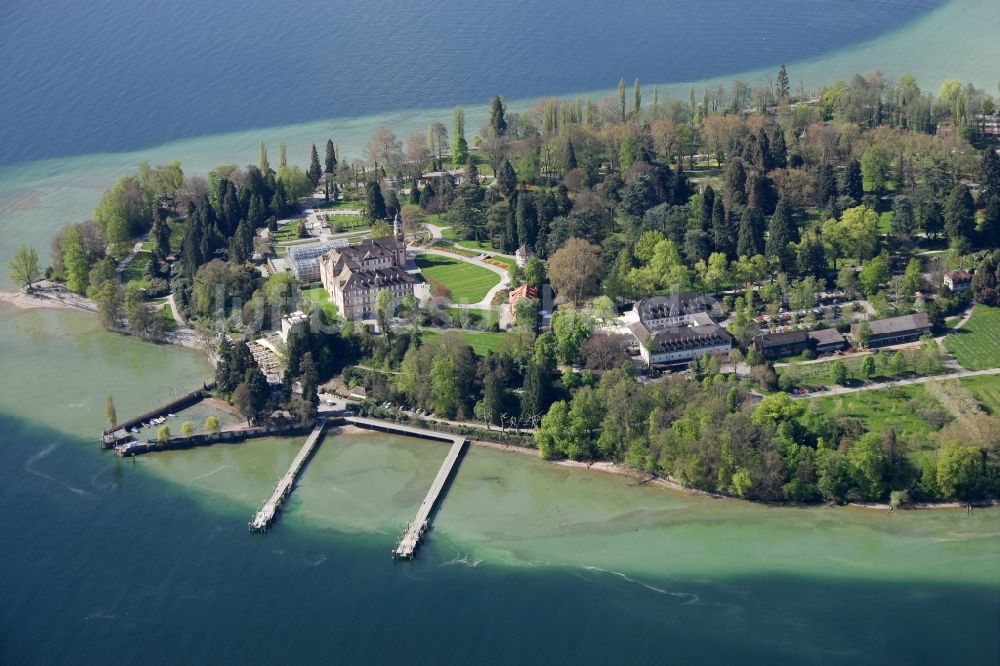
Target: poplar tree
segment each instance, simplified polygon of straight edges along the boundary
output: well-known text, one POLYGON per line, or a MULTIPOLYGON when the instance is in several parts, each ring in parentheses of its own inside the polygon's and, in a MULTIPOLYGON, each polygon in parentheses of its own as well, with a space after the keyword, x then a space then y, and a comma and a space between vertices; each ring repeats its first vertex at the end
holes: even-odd
POLYGON ((112 395, 109 393, 106 398, 105 413, 107 422, 111 428, 117 424, 117 414, 112 395))
POLYGON ((270 170, 265 143, 262 138, 259 142, 258 167, 261 173, 266 175, 270 170))
POLYGON ((626 99, 625 91, 626 89, 626 85, 624 79, 625 78, 621 78, 618 85, 618 94, 621 112, 621 120, 623 123, 625 119, 626 99))
POLYGON ((641 91, 639 79, 635 78, 633 85, 633 114, 637 122, 638 120, 639 114, 641 107, 641 91))
POLYGON ((279 163, 279 169, 287 166, 286 148, 283 141, 279 141, 278 145, 279 163))
POLYGON ((452 159, 454 164, 459 165, 464 164, 468 157, 468 145, 465 136, 465 117, 464 110, 460 107, 456 106, 453 110, 452 145, 452 159))

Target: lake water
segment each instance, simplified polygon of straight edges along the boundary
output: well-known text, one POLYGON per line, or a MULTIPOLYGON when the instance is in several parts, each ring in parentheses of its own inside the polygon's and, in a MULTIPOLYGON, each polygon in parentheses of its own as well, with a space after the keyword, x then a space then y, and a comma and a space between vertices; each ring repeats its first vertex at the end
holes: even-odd
MULTIPOLYGON (((1000 654, 1000 511, 875 513, 828 508, 779 508, 693 497, 501 452, 473 448, 467 455, 417 562, 393 564, 388 553, 446 454, 444 445, 380 435, 333 434, 321 446, 274 530, 266 538, 248 535, 245 523, 294 456, 302 439, 273 439, 120 461, 97 448, 105 395, 113 392, 120 415, 133 414, 200 384, 212 374, 201 355, 106 333, 87 315, 61 311, 19 311, 0 304, 0 632, 0 663, 260 663, 320 661, 344 663, 623 663, 675 661, 775 663, 997 663, 1000 654)), ((285 140, 291 158, 304 160, 309 144, 334 136, 348 155, 359 155, 374 126, 386 123, 402 135, 448 117, 451 103, 470 103, 470 128, 482 123, 485 98, 501 91, 522 109, 534 95, 607 90, 620 76, 664 83, 660 95, 687 99, 687 80, 737 76, 755 82, 786 60, 793 78, 809 85, 879 67, 888 73, 915 72, 929 89, 950 75, 994 88, 1000 11, 994 0, 938 2, 676 2, 598 3, 437 3, 433 12, 418 5, 386 2, 266 4, 179 1, 135 8, 128 2, 3 3, 0 17, 0 266, 20 242, 45 250, 55 228, 85 217, 102 190, 138 161, 181 159, 187 172, 203 172, 216 163, 255 161, 257 139, 285 140)))

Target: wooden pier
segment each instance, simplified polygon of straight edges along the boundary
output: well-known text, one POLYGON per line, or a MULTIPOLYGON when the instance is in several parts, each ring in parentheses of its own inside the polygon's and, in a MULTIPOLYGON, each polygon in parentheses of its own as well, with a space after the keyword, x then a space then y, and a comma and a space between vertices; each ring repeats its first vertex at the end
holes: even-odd
POLYGON ((392 552, 393 558, 413 559, 426 531, 430 527, 431 515, 443 496, 447 484, 458 464, 467 444, 467 439, 462 436, 454 436, 404 425, 360 417, 346 417, 345 420, 358 426, 381 431, 442 441, 451 441, 452 445, 433 482, 419 508, 415 517, 407 526, 399 542, 392 552))
POLYGON ((269 528, 276 516, 279 508, 292 491, 294 483, 322 439, 327 422, 324 418, 319 420, 284 476, 277 482, 272 493, 251 519, 249 523, 249 530, 257 532, 264 532, 269 528))

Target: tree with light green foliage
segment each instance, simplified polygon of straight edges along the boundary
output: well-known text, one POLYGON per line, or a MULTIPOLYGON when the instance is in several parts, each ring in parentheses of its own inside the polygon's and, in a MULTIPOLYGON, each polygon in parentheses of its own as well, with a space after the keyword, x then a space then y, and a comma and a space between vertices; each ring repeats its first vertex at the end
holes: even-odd
POLYGON ((937 483, 944 497, 952 497, 962 500, 967 500, 974 496, 982 480, 982 454, 977 447, 963 445, 956 441, 950 441, 938 452, 937 473, 937 483))
POLYGON ((884 150, 876 145, 865 150, 861 158, 861 168, 863 180, 868 187, 876 196, 880 196, 885 185, 886 177, 889 167, 889 159, 884 150))
POLYGON ((112 395, 109 393, 106 398, 105 413, 107 423, 111 428, 117 424, 117 414, 112 395))
POLYGON ((30 291, 33 283, 41 277, 38 255, 34 247, 22 245, 15 251, 14 255, 9 264, 11 281, 21 285, 30 291))
POLYGON ((181 436, 185 437, 189 437, 193 434, 194 430, 194 426, 192 422, 188 421, 184 421, 181 426, 181 436))
POLYGON ((161 425, 157 431, 156 440, 161 443, 165 442, 170 439, 171 434, 170 429, 168 425, 161 425))
POLYGON ((847 368, 843 361, 839 360, 831 362, 830 369, 830 381, 836 384, 842 384, 847 381, 848 373, 847 368))
POLYGON ((212 415, 205 418, 203 425, 205 432, 213 435, 217 434, 220 430, 220 423, 218 418, 212 415))

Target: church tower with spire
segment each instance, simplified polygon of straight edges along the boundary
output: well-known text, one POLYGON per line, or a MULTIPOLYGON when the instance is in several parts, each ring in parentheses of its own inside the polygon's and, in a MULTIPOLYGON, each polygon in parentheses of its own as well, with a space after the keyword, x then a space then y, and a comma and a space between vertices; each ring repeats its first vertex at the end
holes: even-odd
POLYGON ((400 215, 398 211, 397 211, 394 217, 393 222, 393 234, 396 239, 402 242, 404 239, 402 229, 402 223, 400 215))

